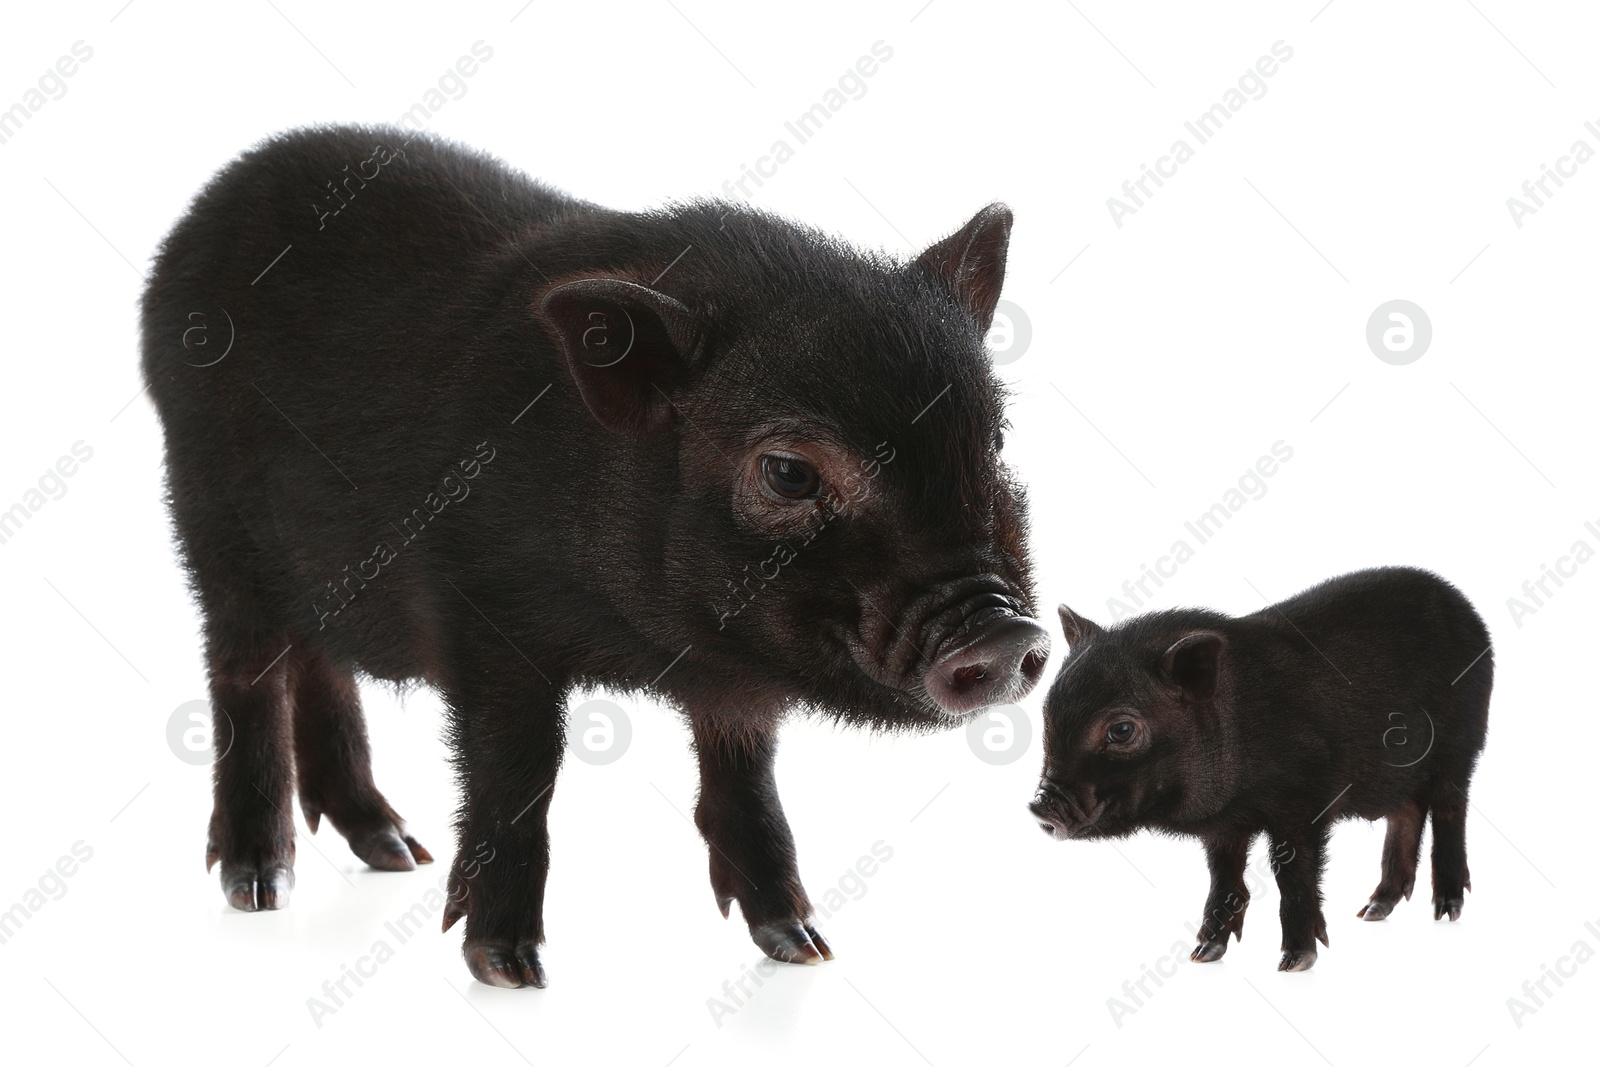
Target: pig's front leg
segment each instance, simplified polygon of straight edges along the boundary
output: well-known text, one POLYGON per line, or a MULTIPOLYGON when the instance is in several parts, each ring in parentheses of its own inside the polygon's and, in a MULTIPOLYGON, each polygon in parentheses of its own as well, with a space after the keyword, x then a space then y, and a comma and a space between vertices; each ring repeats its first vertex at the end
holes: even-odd
POLYGON ((1280 917, 1282 928, 1282 955, 1278 969, 1282 971, 1303 971, 1311 969, 1317 958, 1316 941, 1328 946, 1326 922, 1323 914, 1320 888, 1328 831, 1326 822, 1315 825, 1295 821, 1287 826, 1269 829, 1270 858, 1280 892, 1280 917))
POLYGON ((1191 954, 1191 961, 1210 962, 1220 959, 1227 950, 1229 933, 1241 940, 1244 916, 1250 897, 1244 878, 1250 847, 1255 835, 1247 834, 1227 837, 1208 838, 1204 841, 1211 882, 1203 919, 1197 935, 1197 945, 1191 954))
POLYGON ((726 918, 731 902, 737 901, 755 942, 768 956, 783 962, 813 964, 833 958, 831 949, 813 924, 811 905, 799 878, 794 842, 778 796, 773 772, 777 721, 731 723, 719 716, 690 712, 700 770, 700 792, 694 820, 708 845, 711 883, 720 909, 726 918))
MULTIPOLYGON (((458 855, 450 874, 443 929, 467 917, 463 953, 473 977, 487 985, 545 987, 546 975, 538 951, 544 939, 542 909, 549 862, 548 810, 563 750, 564 686, 534 675, 520 660, 509 666, 503 656, 463 665, 445 688, 463 798, 458 820, 458 855)), ((492 640, 478 640, 475 649, 493 649, 492 640)))

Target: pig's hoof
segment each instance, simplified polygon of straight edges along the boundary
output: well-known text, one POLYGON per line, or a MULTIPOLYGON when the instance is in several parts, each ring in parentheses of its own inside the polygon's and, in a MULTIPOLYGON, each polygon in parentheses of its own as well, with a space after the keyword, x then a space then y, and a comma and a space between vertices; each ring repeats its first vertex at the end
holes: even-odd
POLYGON ((1213 962, 1222 958, 1227 949, 1227 940, 1207 941, 1199 943, 1191 953, 1190 960, 1196 962, 1213 962))
POLYGON ((487 985, 505 988, 517 988, 525 985, 540 988, 546 987, 546 976, 538 955, 537 944, 527 940, 516 943, 498 940, 469 941, 464 945, 463 953, 469 969, 475 979, 487 985))
POLYGON ((1462 897, 1449 897, 1445 898, 1435 898, 1434 902, 1435 920, 1439 920, 1447 915, 1452 922, 1459 920, 1464 902, 1462 897))
POLYGON ((777 961, 798 964, 816 964, 834 958, 830 947, 820 933, 811 924, 778 920, 757 925, 751 929, 753 939, 766 955, 777 961))
POLYGON ((374 869, 389 871, 405 871, 414 870, 418 864, 432 863, 431 854, 411 836, 403 834, 392 826, 386 826, 378 829, 355 835, 350 840, 350 847, 355 854, 374 869))
POLYGON ((1380 921, 1384 919, 1392 912, 1395 902, 1374 898, 1357 913, 1357 917, 1369 921, 1380 921))
POLYGON ((1317 951, 1313 948, 1305 950, 1284 950, 1278 966, 1278 971, 1294 972, 1311 970, 1317 959, 1317 951))
POLYGON ((293 869, 287 866, 271 866, 261 869, 248 865, 232 865, 224 862, 221 872, 221 882, 229 904, 239 910, 249 912, 281 909, 287 906, 294 881, 293 869))

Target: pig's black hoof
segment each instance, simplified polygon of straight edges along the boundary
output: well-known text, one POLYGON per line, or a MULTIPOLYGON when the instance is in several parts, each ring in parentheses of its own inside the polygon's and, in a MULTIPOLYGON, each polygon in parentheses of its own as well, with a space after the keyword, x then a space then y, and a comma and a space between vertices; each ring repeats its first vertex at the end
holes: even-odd
POLYGON ((1190 960, 1196 962, 1213 962, 1222 958, 1228 948, 1226 939, 1219 941, 1207 941, 1199 943, 1191 953, 1190 960))
POLYGON ((816 964, 834 958, 830 947, 820 933, 810 924, 783 921, 779 920, 760 924, 751 928, 753 939, 766 955, 781 962, 800 964, 816 964))
POLYGON ((469 969, 475 979, 485 984, 503 988, 517 988, 525 985, 544 989, 547 979, 534 942, 525 941, 513 946, 511 942, 503 940, 468 942, 464 945, 463 953, 469 969))
POLYGON ((1380 921, 1386 918, 1392 912, 1395 902, 1374 898, 1357 913, 1357 917, 1369 921, 1380 921))
POLYGON ((352 852, 374 869, 389 871, 405 871, 414 870, 418 864, 432 863, 431 854, 412 837, 401 833, 393 827, 387 826, 354 836, 349 841, 352 852))
POLYGON ((1317 959, 1317 951, 1313 948, 1305 950, 1284 950, 1277 969, 1281 971, 1289 972, 1308 971, 1313 967, 1317 959))
POLYGON ((1459 920, 1464 902, 1462 897, 1451 897, 1447 898, 1435 898, 1434 902, 1435 920, 1439 920, 1447 915, 1452 922, 1459 920))
POLYGON ((249 912, 281 909, 287 906, 294 881, 293 869, 285 866, 275 866, 260 870, 247 866, 234 866, 224 863, 221 873, 221 882, 229 904, 236 909, 249 912))

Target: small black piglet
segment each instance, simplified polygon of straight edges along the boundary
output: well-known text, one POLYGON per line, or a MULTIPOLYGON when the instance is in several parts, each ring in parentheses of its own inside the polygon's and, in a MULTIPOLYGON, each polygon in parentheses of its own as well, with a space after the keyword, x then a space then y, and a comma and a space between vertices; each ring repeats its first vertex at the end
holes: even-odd
POLYGON ((1031 810, 1054 839, 1116 838, 1146 829, 1201 838, 1212 880, 1193 960, 1207 962, 1222 958, 1230 933, 1239 938, 1249 897, 1244 878, 1251 843, 1266 832, 1281 897, 1282 955, 1278 970, 1309 970, 1328 940, 1319 887, 1331 824, 1345 817, 1388 820, 1380 882, 1359 917, 1380 921, 1413 890, 1425 814, 1433 819, 1432 873, 1435 918, 1458 919, 1470 881, 1465 850, 1466 791, 1485 737, 1494 665, 1486 626, 1462 592, 1432 573, 1411 568, 1378 568, 1340 576, 1240 619, 1198 608, 1155 612, 1104 629, 1061 605, 1059 614, 1071 652, 1045 699, 1045 767, 1031 810))

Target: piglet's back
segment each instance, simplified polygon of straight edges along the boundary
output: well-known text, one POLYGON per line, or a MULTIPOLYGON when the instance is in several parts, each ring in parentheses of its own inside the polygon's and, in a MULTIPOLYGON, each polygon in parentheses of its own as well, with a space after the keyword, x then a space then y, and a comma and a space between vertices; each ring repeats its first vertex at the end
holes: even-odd
POLYGON ((1262 667, 1299 691, 1296 703, 1307 716, 1329 720, 1329 727, 1371 721, 1381 731, 1394 722, 1429 719, 1450 720, 1450 733, 1475 749, 1481 746, 1487 719, 1476 709, 1486 709, 1494 658, 1487 628, 1472 604, 1456 587, 1437 575, 1417 568, 1389 567, 1359 571, 1333 578, 1238 622, 1271 637, 1256 644, 1262 667))

